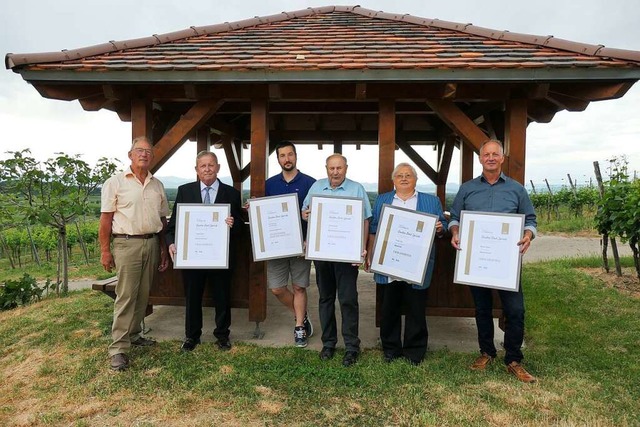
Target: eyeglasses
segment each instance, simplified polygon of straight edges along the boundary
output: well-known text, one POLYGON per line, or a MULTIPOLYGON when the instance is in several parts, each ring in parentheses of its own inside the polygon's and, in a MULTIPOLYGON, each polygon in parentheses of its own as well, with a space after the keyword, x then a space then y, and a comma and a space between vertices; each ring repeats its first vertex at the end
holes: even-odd
POLYGON ((133 150, 136 154, 141 155, 147 153, 145 154, 150 155, 154 152, 151 149, 135 148, 133 150))
POLYGON ((394 176, 394 178, 403 179, 409 179, 413 178, 413 175, 411 174, 398 174, 394 176))

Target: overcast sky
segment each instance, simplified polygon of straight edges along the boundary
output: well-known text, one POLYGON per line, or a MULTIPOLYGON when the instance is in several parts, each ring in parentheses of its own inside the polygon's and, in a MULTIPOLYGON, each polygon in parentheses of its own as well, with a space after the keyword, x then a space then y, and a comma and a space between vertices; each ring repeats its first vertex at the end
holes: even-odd
MULTIPOLYGON (((49 2, 38 0, 4 2, 0 19, 0 54, 57 51, 181 30, 193 26, 207 25, 332 4, 306 1, 240 1, 113 0, 109 1, 57 0, 49 2)), ((578 2, 541 0, 534 2, 487 0, 480 2, 476 0, 435 1, 396 0, 359 2, 363 8, 466 23, 501 30, 540 35, 550 35, 569 40, 624 49, 640 50, 640 3, 636 0, 583 0, 578 2)), ((103 156, 120 159, 126 165, 126 155, 131 135, 130 123, 120 122, 116 114, 108 111, 85 112, 78 103, 44 99, 17 74, 5 69, 0 76, 0 158, 6 158, 6 151, 30 148, 37 159, 44 160, 58 152, 81 155, 90 163, 103 156)), ((559 112, 550 124, 531 124, 528 129, 526 179, 541 185, 544 178, 554 183, 564 183, 568 172, 581 183, 593 176, 593 161, 605 162, 613 156, 627 155, 631 169, 640 170, 640 84, 636 84, 622 99, 593 103, 583 112, 559 112)), ((360 153, 346 146, 344 153, 350 160, 348 176, 359 181, 377 181, 377 155, 372 146, 360 153)), ((187 143, 157 174, 191 177, 196 145, 187 143)), ((310 149, 299 151, 299 169, 317 177, 323 177, 323 157, 331 153, 326 150, 321 155, 310 149)), ((457 181, 459 168, 454 163, 449 181, 457 181)), ((270 175, 279 170, 273 158, 270 164, 270 175)), ((424 151, 425 157, 433 163, 433 153, 424 151)), ((220 175, 229 175, 224 164, 220 175)), ((421 176, 420 183, 429 183, 425 176, 421 176)), ((397 155, 397 162, 406 159, 401 155, 397 155)))

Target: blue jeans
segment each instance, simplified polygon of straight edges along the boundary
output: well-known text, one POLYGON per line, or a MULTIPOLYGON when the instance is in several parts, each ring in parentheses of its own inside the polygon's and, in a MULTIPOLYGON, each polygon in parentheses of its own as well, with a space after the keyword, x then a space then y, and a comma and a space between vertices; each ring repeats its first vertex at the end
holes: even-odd
MULTIPOLYGON (((501 301, 505 318, 505 326, 504 347, 506 351, 504 361, 506 365, 514 361, 520 363, 523 358, 521 348, 524 337, 524 320, 525 314, 523 294, 521 288, 516 292, 499 290, 497 291, 501 301)), ((493 289, 472 286, 470 287, 476 308, 475 313, 479 344, 481 353, 485 353, 496 358, 497 352, 494 343, 494 323, 492 315, 493 302, 492 297, 493 289)))

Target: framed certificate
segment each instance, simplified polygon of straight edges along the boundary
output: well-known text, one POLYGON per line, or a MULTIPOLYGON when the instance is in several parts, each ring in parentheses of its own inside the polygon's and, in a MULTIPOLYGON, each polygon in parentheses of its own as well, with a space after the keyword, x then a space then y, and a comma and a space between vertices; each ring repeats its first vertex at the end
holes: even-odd
POLYGON ((385 204, 381 211, 378 227, 374 244, 371 265, 370 269, 375 272, 411 283, 422 284, 424 279, 436 231, 437 216, 412 210, 385 204))
POLYGON ((262 261, 272 259, 304 255, 300 213, 297 194, 293 193, 286 195, 249 199, 249 221, 254 261, 262 261))
POLYGON ((362 199, 354 198, 323 196, 312 196, 310 200, 310 214, 308 222, 307 235, 306 258, 311 260, 334 261, 341 262, 358 263, 362 262, 362 257, 364 238, 364 203, 362 199))
POLYGON ((487 212, 461 211, 459 235, 461 251, 457 251, 454 275, 455 283, 517 292, 519 288, 520 278, 521 259, 520 248, 517 244, 522 238, 524 225, 524 214, 507 214, 487 212))
POLYGON ((230 204, 224 204, 178 203, 176 211, 176 232, 175 237, 176 253, 174 261, 174 269, 225 269, 229 267, 229 228, 224 220, 230 215, 230 204))

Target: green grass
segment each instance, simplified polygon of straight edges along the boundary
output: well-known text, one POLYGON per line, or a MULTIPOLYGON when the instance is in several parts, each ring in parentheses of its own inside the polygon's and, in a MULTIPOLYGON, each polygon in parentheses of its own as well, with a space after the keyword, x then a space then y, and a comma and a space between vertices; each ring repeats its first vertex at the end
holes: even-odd
POLYGON ((550 215, 548 221, 546 211, 541 211, 537 212, 538 231, 542 233, 563 233, 574 234, 576 233, 597 235, 594 218, 596 213, 585 210, 584 214, 577 217, 566 207, 560 208, 560 219, 557 219, 554 212, 550 215))
MULTIPOLYGON (((24 256, 22 263, 23 267, 21 268, 16 264, 16 268, 12 269, 8 259, 4 258, 0 259, 0 283, 9 280, 15 280, 21 278, 25 272, 31 276, 39 280, 46 280, 48 277, 52 282, 56 282, 57 272, 57 262, 55 259, 49 262, 43 261, 39 267, 30 257, 24 256)), ((68 274, 70 280, 88 278, 94 278, 99 280, 111 277, 116 273, 107 273, 100 263, 99 257, 95 256, 89 259, 89 264, 86 264, 84 257, 81 253, 74 253, 70 261, 68 274)))
POLYGON ((210 425, 218 419, 233 425, 551 425, 638 425, 640 421, 640 301, 618 293, 574 268, 598 265, 597 258, 582 260, 567 260, 524 265, 523 282, 527 307, 526 365, 541 380, 532 386, 515 381, 498 362, 481 374, 466 368, 475 355, 445 351, 431 352, 419 368, 403 362, 384 364, 379 350, 366 350, 358 364, 347 370, 340 365, 341 354, 327 364, 320 361, 316 352, 290 348, 269 348, 237 343, 230 353, 218 352, 210 345, 201 345, 194 353, 177 353, 177 342, 162 342, 150 349, 133 349, 131 370, 117 375, 108 370, 106 353, 113 301, 101 294, 85 291, 0 314, 0 357, 4 368, 0 382, 0 424, 11 424, 20 416, 33 424, 60 425, 168 425, 189 420, 189 425, 210 425))

